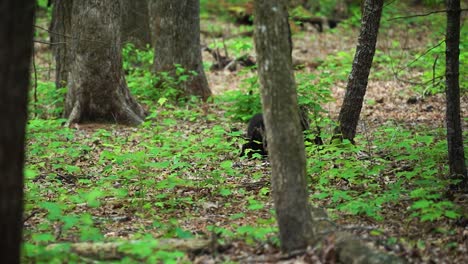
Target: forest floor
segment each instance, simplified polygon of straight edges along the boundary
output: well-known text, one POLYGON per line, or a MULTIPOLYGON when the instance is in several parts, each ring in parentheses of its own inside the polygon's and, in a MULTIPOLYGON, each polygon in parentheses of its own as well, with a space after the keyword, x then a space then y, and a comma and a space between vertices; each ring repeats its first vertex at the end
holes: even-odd
MULTIPOLYGON (((213 241, 213 247, 177 258, 179 262, 210 263, 333 263, 333 237, 322 249, 311 249, 305 254, 290 258, 282 255, 279 249, 269 183, 270 171, 268 161, 260 159, 247 160, 239 158, 241 140, 232 135, 235 130, 245 131, 245 124, 232 121, 224 116, 225 106, 221 106, 214 101, 202 110, 192 106, 181 108, 161 106, 141 128, 90 124, 63 128, 60 123, 50 123, 47 129, 30 120, 27 165, 37 173, 26 179, 26 201, 25 241, 33 241, 36 234, 51 230, 54 242, 76 242, 93 240, 93 230, 97 228, 105 241, 120 239, 133 240, 168 237, 205 238, 213 241), (56 208, 50 202, 67 205, 56 208)), ((455 197, 456 204, 465 210, 463 220, 441 217, 432 221, 421 221, 409 210, 413 202, 409 193, 415 190, 407 189, 396 202, 383 203, 379 209, 380 220, 367 214, 354 214, 334 208, 337 203, 331 197, 311 200, 314 205, 326 208, 335 222, 372 246, 406 259, 411 263, 468 263, 468 223, 467 219, 468 197, 455 197)), ((358 144, 366 145, 368 159, 381 158, 381 153, 374 151, 376 136, 385 133, 378 129, 387 126, 396 127, 395 131, 413 130, 417 134, 429 134, 439 141, 445 140, 439 131, 444 128, 445 104, 444 94, 424 96, 413 88, 412 80, 421 75, 417 69, 399 68, 400 76, 396 74, 400 62, 377 60, 372 69, 358 131, 363 137, 358 144)), ((297 31, 293 37, 294 46, 293 57, 307 66, 298 71, 318 75, 319 65, 331 55, 345 53, 352 58, 356 44, 358 28, 339 28, 319 33, 313 29, 297 31)), ((377 56, 391 58, 397 41, 403 57, 409 54, 423 54, 428 48, 430 26, 413 29, 387 26, 380 33, 377 56)), ((245 90, 244 80, 254 73, 227 70, 215 71, 205 70, 215 98, 233 90, 245 90)), ((384 190, 397 173, 416 165, 395 156, 380 172, 372 190, 384 190)), ((335 101, 322 105, 330 119, 335 121, 345 92, 346 79, 334 81, 330 88, 335 101)), ((357 186, 345 180, 335 179, 336 189, 366 193, 367 183, 357 186)), ((37 43, 37 60, 39 64, 50 65, 50 51, 37 43)), ((468 130, 468 96, 465 92, 461 97, 463 129, 468 130)), ((211 55, 204 51, 204 62, 215 63, 211 55)), ((214 41, 212 37, 205 37, 203 41, 208 45, 214 41)), ((321 192, 310 183, 310 193, 321 192)), ((444 170, 446 161, 442 160, 438 166, 444 170)), ((53 77, 42 74, 44 81, 53 77)), ((78 259, 84 262, 93 262, 86 258, 78 259)), ((220 22, 205 20, 207 24, 220 22)), ((224 27, 237 27, 231 24, 224 27)))
MULTIPOLYGON (((412 88, 415 84, 410 80, 421 73, 407 69, 404 79, 398 77, 398 62, 389 62, 385 64, 374 64, 369 81, 357 133, 365 133, 368 140, 378 127, 390 123, 409 128, 413 128, 422 125, 429 134, 432 129, 445 128, 445 94, 441 93, 428 96, 423 96, 412 88), (376 77, 376 71, 386 71, 385 78, 376 77)), ((384 231, 385 236, 402 238, 407 241, 390 246, 381 244, 382 249, 403 256, 413 263, 468 263, 468 225, 466 221, 456 224, 451 220, 426 223, 404 219, 411 204, 399 201, 400 203, 382 208, 382 214, 386 216, 384 221, 380 222, 368 217, 361 217, 354 215, 335 215, 337 223, 346 226, 370 227, 384 231), (425 246, 421 248, 414 244, 416 240, 425 241, 425 246), (452 244, 452 249, 447 248, 447 244, 452 244), (451 231, 439 233, 442 229, 451 231)), ((299 32, 293 36, 293 59, 314 65, 301 70, 314 75, 317 71, 317 61, 325 60, 328 55, 340 52, 353 52, 357 41, 358 29, 354 28, 350 33, 338 28, 337 31, 319 33, 314 30, 299 32)), ((242 262, 293 263, 327 263, 326 253, 313 252, 309 255, 302 256, 289 260, 279 261, 282 256, 275 249, 255 248, 236 245, 230 254, 246 256, 233 258, 242 262)), ((411 29, 397 28, 380 33, 377 49, 385 53, 390 53, 392 42, 397 41, 406 45, 402 50, 423 53, 427 51, 427 28, 421 27, 419 32, 408 33, 411 29)), ((225 70, 218 72, 208 72, 208 79, 215 94, 221 94, 227 90, 243 88, 242 81, 235 72, 225 70)), ((334 100, 323 106, 332 120, 336 121, 346 89, 346 81, 336 81, 331 88, 334 100)), ((461 110, 464 130, 468 130, 468 94, 464 93, 461 98, 461 110)), ((382 237, 375 240, 369 232, 356 229, 356 235, 366 240, 381 243, 382 237)), ((459 197, 459 205, 468 209, 468 197, 459 197)), ((315 205, 327 206, 327 201, 315 205)), ((205 54, 205 61, 213 60, 205 54)), ((261 213, 253 218, 262 217, 261 213)), ((270 174, 267 168, 265 175, 270 174)), ((461 78, 465 78, 461 72, 461 78)))

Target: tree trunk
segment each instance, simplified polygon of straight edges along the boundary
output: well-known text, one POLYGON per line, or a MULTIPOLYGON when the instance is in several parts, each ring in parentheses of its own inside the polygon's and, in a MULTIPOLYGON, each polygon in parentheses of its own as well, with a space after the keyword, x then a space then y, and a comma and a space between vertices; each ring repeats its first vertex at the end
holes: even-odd
POLYGON ((468 182, 467 169, 465 163, 461 121, 460 118, 460 98, 459 75, 459 63, 460 23, 460 0, 446 0, 447 12, 446 55, 446 114, 447 130, 448 152, 450 172, 451 176, 455 179, 462 179, 462 182, 457 186, 461 190, 468 193, 468 182))
POLYGON ((25 129, 27 118, 27 99, 32 49, 33 23, 35 0, 21 1, 12 0, 8 1, 1 1, 0 6, 0 136, 0 256, 2 256, 2 263, 20 263, 20 253, 23 223, 22 219, 23 207, 23 176, 25 129))
POLYGON ((157 35, 160 33, 156 31, 156 22, 158 21, 157 16, 158 13, 156 9, 157 7, 156 0, 148 0, 149 23, 150 33, 152 47, 154 47, 156 41, 157 35))
POLYGON ((383 4, 383 0, 365 0, 363 14, 361 22, 361 28, 355 55, 351 72, 348 78, 347 89, 341 110, 339 116, 339 126, 334 133, 341 138, 347 139, 354 143, 354 139, 365 94, 369 75, 375 50, 383 4))
POLYGON ((73 1, 73 13, 71 23, 74 30, 72 34, 71 57, 70 73, 68 81, 68 92, 66 97, 65 114, 69 119, 68 123, 95 122, 113 122, 130 125, 136 125, 142 122, 145 116, 144 110, 131 95, 128 89, 122 67, 120 32, 121 14, 121 1, 103 0, 73 1))
POLYGON ((312 236, 312 220, 307 199, 306 164, 303 136, 298 111, 297 96, 290 52, 291 48, 287 6, 288 0, 256 0, 255 5, 255 44, 258 60, 259 79, 262 89, 262 101, 264 118, 268 143, 268 149, 272 170, 272 189, 280 235, 281 247, 284 252, 291 252, 298 250, 304 250, 311 242, 312 236))
POLYGON ((155 22, 155 35, 156 33, 154 66, 156 72, 174 72, 174 64, 180 65, 189 72, 194 71, 197 76, 191 76, 180 88, 185 95, 195 95, 200 97, 205 100, 211 95, 203 67, 200 42, 200 25, 199 12, 200 7, 199 0, 174 1, 172 0, 159 0, 153 3, 155 22))
POLYGON ((148 0, 125 0, 122 1, 123 5, 122 16, 122 29, 121 27, 122 42, 123 44, 130 43, 134 44, 136 48, 140 49, 144 49, 149 44, 151 44, 149 22, 148 0))
POLYGON ((311 207, 307 200, 306 163, 303 138, 297 103, 297 97, 290 50, 291 46, 287 7, 288 0, 255 0, 255 44, 262 97, 262 102, 269 154, 272 170, 272 191, 280 234, 280 241, 282 250, 288 253, 298 253, 304 250, 309 246, 318 247, 326 237, 335 241, 335 254, 339 263, 369 264, 386 263, 406 263, 395 256, 385 254, 369 248, 354 235, 344 232, 339 232, 324 210, 311 207))
POLYGON ((67 84, 70 62, 68 53, 71 40, 70 36, 71 28, 71 15, 73 0, 54 0, 53 5, 52 18, 50 28, 50 40, 52 44, 52 51, 56 64, 55 73, 56 87, 59 88, 66 86, 67 84))

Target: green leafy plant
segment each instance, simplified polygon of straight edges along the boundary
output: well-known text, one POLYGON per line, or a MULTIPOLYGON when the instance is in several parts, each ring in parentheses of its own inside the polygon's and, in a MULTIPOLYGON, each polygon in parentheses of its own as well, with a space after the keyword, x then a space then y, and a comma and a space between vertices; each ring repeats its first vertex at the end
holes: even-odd
MULTIPOLYGON (((153 50, 137 50, 130 45, 123 48, 124 68, 127 82, 133 95, 149 109, 149 117, 138 127, 92 124, 64 127, 65 118, 60 120, 66 89, 57 89, 40 70, 36 104, 32 99, 29 107, 32 112, 27 128, 24 212, 24 239, 22 257, 23 263, 73 263, 102 261, 76 255, 71 249, 73 242, 119 242, 124 255, 120 263, 188 263, 193 260, 184 252, 159 247, 159 239, 175 239, 212 238, 218 245, 271 246, 276 253, 279 246, 278 231, 271 197, 270 182, 271 171, 265 159, 240 159, 239 154, 246 126, 232 121, 246 121, 261 110, 258 80, 252 68, 230 73, 243 81, 241 91, 231 91, 215 96, 214 102, 199 103, 190 99, 179 100, 179 87, 194 74, 177 65, 173 73, 152 73, 153 50)), ((342 222, 369 221, 381 225, 392 222, 420 225, 430 224, 432 232, 439 236, 451 236, 439 250, 457 251, 457 226, 444 224, 453 222, 465 213, 463 208, 442 195, 454 181, 448 177, 446 136, 443 129, 392 121, 390 116, 385 124, 372 123, 369 130, 359 129, 355 144, 348 142, 329 142, 336 124, 327 104, 333 101, 332 93, 344 86, 352 65, 354 50, 332 52, 320 61, 320 67, 295 70, 299 105, 308 108, 312 130, 320 128, 324 145, 315 145, 313 134, 306 134, 307 176, 311 201, 342 222)), ((393 70, 414 60, 434 44, 403 52, 404 41, 392 37, 375 56, 370 81, 391 81, 394 77, 393 70)), ((409 36, 421 36, 438 42, 444 27, 434 17, 434 30, 423 29, 432 22, 419 23, 424 18, 414 18, 395 23, 382 19, 382 30, 407 30, 409 36)), ((387 245, 401 245, 426 253, 435 240, 407 238, 401 233, 390 236, 380 228, 369 232, 387 245)), ((415 77, 417 81, 432 77, 432 67, 435 56, 444 52, 442 45, 410 65, 407 78, 415 77)), ((225 43, 231 58, 253 53, 253 41, 246 38, 233 38, 215 42, 209 47, 224 49, 225 43)), ((350 27, 357 33, 355 26, 359 25, 360 11, 355 8, 353 16, 334 31, 327 31, 319 36, 333 39, 350 27)), ((460 86, 465 91, 463 73, 466 53, 461 42, 460 86)), ((440 54, 435 74, 443 74, 443 60, 440 54)), ((367 103, 378 110, 381 104, 374 98, 368 98, 367 103)), ((387 6, 385 12, 393 17, 401 14, 387 6)), ((225 27, 224 21, 213 24, 213 31, 225 27)), ((420 86, 418 93, 440 92, 420 86)), ((201 1, 214 6, 220 6, 220 1, 201 1)), ((46 50, 37 62, 49 56, 46 50)), ((235 28, 236 32, 253 28, 235 28)), ((299 34, 294 37, 301 38, 308 34, 299 34)))
MULTIPOLYGON (((414 218, 418 217, 423 221, 434 221, 444 217, 453 219, 460 216, 460 208, 450 202, 443 199, 440 195, 450 182, 443 178, 444 169, 439 166, 445 158, 446 146, 445 140, 438 141, 434 135, 426 135, 394 127, 383 127, 374 133, 374 144, 378 147, 371 152, 362 144, 353 145, 349 143, 325 145, 318 147, 312 144, 307 147, 309 158, 308 172, 313 177, 312 185, 318 191, 311 197, 318 200, 330 199, 335 209, 352 214, 362 214, 378 220, 384 220, 379 212, 384 204, 397 204, 400 199, 404 198, 408 187, 412 190, 410 196, 413 204, 408 212, 410 217, 414 218), (394 171, 392 183, 387 185, 384 190, 380 189, 382 173, 389 170, 389 166, 395 165, 391 161, 397 162, 401 167, 394 171), (334 186, 343 185, 347 186, 345 190, 338 189, 334 186), (361 158, 362 153, 368 152, 369 158, 361 158), (379 157, 374 153, 385 153, 385 157, 379 157)), ((362 138, 358 137, 358 141, 362 142, 362 138)))
POLYGON ((461 216, 456 207, 452 202, 448 201, 443 201, 437 202, 433 200, 429 200, 421 199, 423 200, 418 200, 413 204, 411 208, 414 212, 410 215, 413 217, 420 217, 422 221, 433 221, 441 219, 442 217, 446 217, 451 219, 455 219, 461 216))
POLYGON ((33 116, 46 119, 49 118, 58 118, 62 115, 64 108, 64 103, 66 92, 66 88, 56 88, 54 83, 48 82, 38 81, 36 91, 32 90, 30 92, 29 99, 29 109, 33 116))
POLYGON ((257 76, 253 76, 244 79, 243 82, 247 87, 247 91, 232 91, 228 92, 222 96, 221 100, 228 102, 233 104, 232 107, 227 109, 226 115, 234 120, 246 122, 255 114, 261 112, 261 103, 259 91, 259 85, 257 76))
POLYGON ((126 76, 127 84, 133 94, 141 101, 151 106, 156 101, 161 105, 167 102, 175 104, 188 101, 185 97, 184 92, 181 88, 181 85, 194 75, 195 77, 197 73, 193 71, 188 71, 179 64, 174 64, 174 71, 170 72, 163 72, 153 73, 152 68, 154 53, 152 49, 142 50, 138 50, 131 44, 127 44, 123 49, 123 67, 127 74, 126 76))

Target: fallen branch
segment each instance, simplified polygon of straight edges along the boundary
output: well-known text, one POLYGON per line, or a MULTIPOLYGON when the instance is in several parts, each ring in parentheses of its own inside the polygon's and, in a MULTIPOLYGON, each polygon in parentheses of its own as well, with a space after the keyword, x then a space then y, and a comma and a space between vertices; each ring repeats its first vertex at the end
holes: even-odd
POLYGON ((131 241, 107 242, 99 242, 95 243, 89 242, 72 243, 70 244, 62 243, 52 244, 46 247, 46 250, 65 253, 72 252, 80 256, 100 260, 111 260, 120 259, 127 255, 132 254, 128 249, 139 245, 148 247, 148 246, 152 247, 153 251, 160 251, 158 250, 192 252, 210 248, 211 241, 206 239, 160 239, 162 240, 146 241, 135 240, 131 241))
MULTIPOLYGON (((449 10, 445 10, 439 10, 433 11, 426 13, 420 14, 416 14, 407 16, 403 16, 391 18, 386 21, 389 21, 401 19, 405 19, 417 17, 421 17, 428 16, 434 14, 441 13, 445 13, 449 10)), ((460 11, 468 11, 468 9, 460 9, 460 11)))
POLYGON ((249 30, 240 32, 235 34, 226 34, 226 32, 222 31, 217 31, 201 30, 200 33, 208 37, 215 38, 231 39, 241 37, 252 37, 253 35, 253 30, 249 30))

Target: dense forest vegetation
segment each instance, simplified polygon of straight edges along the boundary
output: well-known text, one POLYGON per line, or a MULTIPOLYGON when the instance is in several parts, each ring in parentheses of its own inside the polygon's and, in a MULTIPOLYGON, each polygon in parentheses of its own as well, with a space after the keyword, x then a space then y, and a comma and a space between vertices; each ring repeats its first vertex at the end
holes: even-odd
MULTIPOLYGON (((199 0, 179 1, 39 0, 35 4, 32 51, 28 93, 28 116, 25 135, 24 206, 21 220, 22 238, 20 261, 26 263, 347 263, 360 254, 371 256, 360 263, 468 263, 468 188, 466 171, 468 142, 468 32, 465 26, 468 4, 462 0, 459 47, 459 69, 448 66, 450 26, 458 23, 447 21, 447 6, 461 1, 362 1, 344 0, 327 1, 199 0), (315 237, 321 240, 297 247, 295 236, 281 228, 302 226, 304 222, 293 222, 299 210, 309 218, 311 209, 315 237), (282 184, 295 179, 276 177, 272 171, 292 170, 304 155, 305 177, 295 196, 280 195, 282 184), (355 129, 342 126, 351 110, 343 110, 347 103, 350 108, 358 106, 355 129), (459 118, 462 141, 451 141, 452 126, 459 118), (354 83, 363 90, 361 102, 348 94, 354 83), (282 20, 275 7, 287 2, 290 8, 282 20), (359 54, 362 46, 370 59, 367 72, 359 54), (368 44, 370 31, 376 34, 375 50, 368 44), (446 105, 461 116, 447 117, 446 105), (446 78, 457 75, 458 81, 452 82, 446 78), (448 87, 459 86, 452 95, 448 87), (301 196, 308 205, 302 207, 301 196)), ((17 156, 6 148, 0 151, 0 169, 17 156)), ((2 119, 21 114, 2 106, 2 119)), ((2 238, 4 249, 6 255, 15 241, 2 238)), ((5 184, 1 190, 5 193, 15 185, 5 184)), ((0 64, 7 59, 0 53, 0 64)), ((7 136, 1 142, 7 147, 7 136)))

